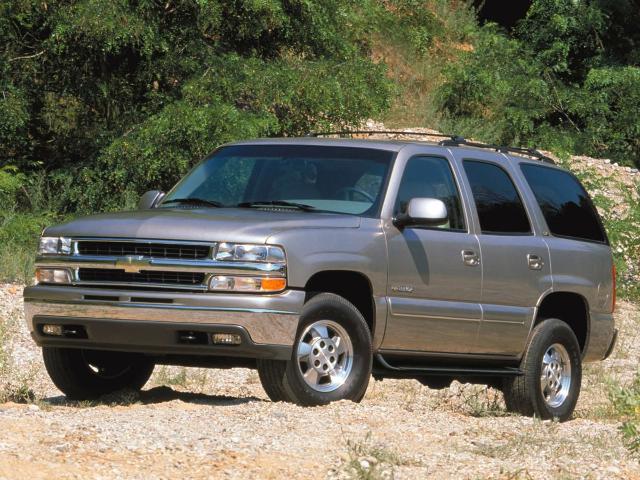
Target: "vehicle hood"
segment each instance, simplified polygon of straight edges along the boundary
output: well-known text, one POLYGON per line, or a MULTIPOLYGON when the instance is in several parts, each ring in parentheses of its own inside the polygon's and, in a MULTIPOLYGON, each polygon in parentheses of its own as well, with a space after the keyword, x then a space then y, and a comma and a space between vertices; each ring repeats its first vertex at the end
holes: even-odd
POLYGON ((279 211, 232 208, 179 208, 169 209, 164 208, 138 211, 109 213, 83 217, 58 225, 47 228, 43 235, 53 236, 156 239, 163 240, 218 241, 263 243, 273 234, 291 229, 358 228, 360 224, 360 217, 348 215, 293 211, 279 211))

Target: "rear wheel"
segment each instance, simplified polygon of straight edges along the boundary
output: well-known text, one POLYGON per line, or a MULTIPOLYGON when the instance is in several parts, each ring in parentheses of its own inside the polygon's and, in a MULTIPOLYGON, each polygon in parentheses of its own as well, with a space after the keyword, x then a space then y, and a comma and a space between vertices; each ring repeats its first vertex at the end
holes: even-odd
POLYGON ((124 389, 137 390, 141 389, 151 376, 154 368, 154 363, 143 355, 120 352, 97 351, 78 349, 71 349, 52 347, 43 347, 43 357, 46 369, 54 384, 71 400, 81 400, 94 399, 102 395, 124 389))
POLYGON ((547 319, 535 327, 525 354, 521 362, 522 376, 505 380, 503 388, 507 409, 524 415, 535 416, 545 419, 555 418, 562 421, 570 419, 577 402, 581 385, 581 352, 575 334, 567 324, 557 319, 547 319))
POLYGON ((291 358, 287 362, 271 361, 258 361, 258 369, 263 386, 271 399, 276 401, 283 400, 303 405, 319 405, 342 399, 360 401, 366 390, 372 368, 371 335, 365 320, 355 306, 340 296, 323 292, 315 296, 305 304, 291 358))

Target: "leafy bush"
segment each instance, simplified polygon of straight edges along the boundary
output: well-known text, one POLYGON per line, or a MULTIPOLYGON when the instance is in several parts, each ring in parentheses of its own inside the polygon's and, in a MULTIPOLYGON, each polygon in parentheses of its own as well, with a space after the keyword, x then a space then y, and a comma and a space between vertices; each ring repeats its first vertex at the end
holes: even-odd
POLYGON ((637 32, 629 27, 630 18, 640 22, 640 10, 631 8, 631 0, 615 2, 568 2, 561 0, 535 0, 526 17, 509 37, 491 23, 481 29, 473 49, 447 71, 447 81, 437 93, 442 129, 501 144, 523 144, 592 155, 606 155, 626 165, 640 164, 640 118, 635 114, 640 104, 640 51, 637 32), (612 12, 626 12, 628 18, 615 17, 612 12))
POLYGON ((19 172, 16 166, 6 166, 0 169, 0 204, 3 205, 5 209, 10 209, 16 207, 18 192, 24 187, 25 179, 25 175, 19 172))
POLYGON ((57 221, 58 217, 53 214, 18 213, 9 211, 0 211, 0 282, 17 280, 23 283, 30 283, 33 277, 33 264, 39 235, 45 226, 57 221))
POLYGON ((380 113, 387 105, 389 90, 382 68, 372 68, 368 62, 354 59, 346 65, 327 60, 305 61, 291 59, 266 62, 260 59, 225 56, 210 61, 204 75, 184 85, 181 99, 172 103, 103 150, 96 163, 81 170, 79 185, 71 197, 79 210, 120 208, 127 204, 131 205, 144 190, 154 188, 168 189, 197 161, 221 144, 240 138, 304 133, 314 128, 327 128, 331 125, 353 125, 363 118, 380 113))
POLYGON ((528 51, 532 52, 537 64, 566 80, 575 81, 582 81, 590 69, 601 61, 605 52, 601 37, 607 29, 605 10, 596 2, 556 0, 535 0, 528 11, 526 17, 517 27, 516 35, 518 39, 528 51))
POLYGON ((614 158, 626 164, 630 164, 635 160, 636 164, 640 165, 640 118, 637 114, 640 110, 640 68, 636 67, 596 68, 590 71, 584 84, 583 101, 575 107, 576 116, 583 119, 584 125, 583 140, 586 144, 583 149, 596 155, 614 158))
POLYGON ((499 144, 525 144, 551 130, 550 117, 556 117, 563 100, 555 97, 553 85, 542 77, 532 55, 523 49, 517 40, 507 38, 496 28, 490 25, 484 29, 473 51, 464 56, 459 63, 453 65, 446 71, 447 81, 437 92, 442 119, 443 130, 447 130, 499 144))
POLYGON ((9 0, 0 2, 0 152, 0 277, 28 279, 33 246, 42 225, 79 213, 132 206, 145 188, 169 188, 191 165, 220 144, 247 137, 296 134, 329 125, 353 125, 386 109, 392 93, 383 67, 371 62, 363 35, 367 32, 364 9, 377 2, 352 0, 245 0, 153 1, 49 0, 9 0))

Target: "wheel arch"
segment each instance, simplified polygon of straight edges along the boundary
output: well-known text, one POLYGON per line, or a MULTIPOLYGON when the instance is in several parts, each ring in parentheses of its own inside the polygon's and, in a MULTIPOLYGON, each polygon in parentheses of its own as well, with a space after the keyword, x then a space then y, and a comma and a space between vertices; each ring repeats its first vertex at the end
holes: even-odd
POLYGON ((369 278, 361 272, 350 270, 323 270, 315 273, 308 279, 304 287, 306 294, 305 301, 307 301, 316 294, 324 292, 337 294, 346 299, 354 305, 360 312, 363 316, 373 336, 376 328, 376 308, 373 293, 373 287, 369 278))
POLYGON ((542 297, 537 307, 532 329, 547 318, 556 318, 568 324, 576 336, 583 355, 588 344, 590 331, 590 322, 589 305, 587 299, 582 295, 574 292, 566 291, 551 292, 542 297))

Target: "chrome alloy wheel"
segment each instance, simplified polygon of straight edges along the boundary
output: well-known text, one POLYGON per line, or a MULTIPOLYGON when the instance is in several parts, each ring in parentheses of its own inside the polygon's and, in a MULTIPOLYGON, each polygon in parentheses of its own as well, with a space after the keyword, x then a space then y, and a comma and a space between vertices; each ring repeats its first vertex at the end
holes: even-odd
POLYGON ((540 380, 541 388, 543 397, 547 405, 552 408, 556 408, 562 405, 566 399, 569 393, 572 379, 571 374, 571 363, 569 355, 564 346, 557 342, 549 347, 543 356, 542 361, 542 368, 540 380))
POLYGON ((296 362, 303 379, 308 386, 319 392, 330 392, 336 390, 345 383, 353 367, 353 347, 349 336, 344 328, 336 322, 329 320, 319 320, 306 327, 299 340, 296 351, 296 362))

